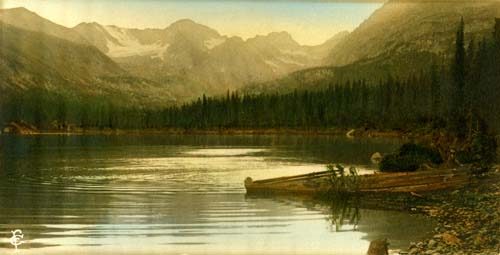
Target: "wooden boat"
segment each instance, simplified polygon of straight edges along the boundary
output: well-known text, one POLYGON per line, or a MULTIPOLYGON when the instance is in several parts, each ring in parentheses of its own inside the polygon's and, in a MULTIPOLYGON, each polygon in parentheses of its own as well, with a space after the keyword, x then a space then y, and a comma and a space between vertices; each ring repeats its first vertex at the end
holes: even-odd
MULTIPOLYGON (((456 188, 462 187, 472 182, 470 172, 462 169, 454 170, 430 170, 413 172, 395 173, 379 173, 367 175, 353 176, 344 177, 348 180, 355 178, 356 187, 347 188, 346 192, 356 192, 367 193, 382 192, 395 193, 414 192, 414 193, 456 188)), ((300 175, 253 181, 250 177, 247 177, 244 183, 248 194, 263 193, 297 194, 310 195, 325 194, 331 190, 333 185, 331 180, 332 172, 328 171, 324 171, 300 175)))

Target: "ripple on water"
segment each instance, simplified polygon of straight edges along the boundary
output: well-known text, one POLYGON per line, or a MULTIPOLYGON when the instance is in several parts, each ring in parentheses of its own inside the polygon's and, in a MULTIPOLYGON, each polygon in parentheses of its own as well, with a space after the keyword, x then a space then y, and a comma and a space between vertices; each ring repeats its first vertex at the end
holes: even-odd
MULTIPOLYGON (((345 224, 342 232, 334 233, 328 222, 328 211, 325 207, 307 200, 278 198, 253 198, 245 196, 243 181, 248 176, 258 179, 299 174, 324 170, 324 160, 303 160, 304 147, 297 149, 284 146, 209 146, 197 144, 193 146, 128 146, 74 147, 57 147, 41 148, 34 154, 28 154, 13 160, 8 173, 0 181, 0 254, 10 247, 7 236, 11 229, 22 228, 28 242, 25 246, 36 252, 45 250, 49 254, 62 247, 77 253, 100 254, 106 247, 129 251, 133 254, 142 247, 161 253, 180 250, 192 253, 200 252, 217 253, 228 250, 243 251, 250 249, 260 252, 280 254, 293 252, 317 254, 333 250, 347 254, 358 254, 365 251, 369 242, 366 238, 374 233, 398 232, 388 227, 392 219, 405 219, 406 215, 401 216, 386 214, 376 216, 386 220, 371 226, 370 213, 366 213, 367 219, 360 231, 353 231, 353 226, 345 224)), ((357 168, 369 173, 372 169, 360 163, 357 168)))

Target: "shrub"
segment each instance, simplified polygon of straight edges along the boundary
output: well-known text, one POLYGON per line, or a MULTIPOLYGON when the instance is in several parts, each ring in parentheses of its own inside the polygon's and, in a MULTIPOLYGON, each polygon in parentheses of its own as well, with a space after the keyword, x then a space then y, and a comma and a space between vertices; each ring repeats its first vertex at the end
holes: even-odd
POLYGON ((402 146, 399 150, 399 155, 404 156, 412 156, 422 158, 423 161, 428 161, 434 164, 442 164, 443 160, 439 152, 433 149, 420 145, 412 143, 408 143, 403 145, 402 146))
POLYGON ((497 145, 495 137, 484 133, 477 133, 473 135, 470 145, 466 149, 462 150, 457 153, 457 160, 462 164, 471 164, 475 173, 482 173, 487 172, 496 161, 497 153, 497 145))
POLYGON ((400 172, 415 171, 420 168, 421 165, 426 163, 439 164, 443 163, 443 160, 439 153, 435 150, 424 146, 412 143, 408 143, 401 146, 401 147, 396 154, 390 154, 384 157, 379 166, 379 170, 387 172, 400 172))
POLYGON ((357 190, 359 186, 357 169, 353 167, 349 168, 349 172, 347 174, 344 167, 339 164, 335 165, 329 164, 326 169, 331 173, 330 179, 331 189, 329 193, 336 193, 348 191, 357 190))
POLYGON ((397 172, 416 171, 420 166, 421 162, 418 157, 417 157, 410 155, 403 156, 396 154, 389 154, 383 158, 379 166, 380 170, 386 172, 397 172))

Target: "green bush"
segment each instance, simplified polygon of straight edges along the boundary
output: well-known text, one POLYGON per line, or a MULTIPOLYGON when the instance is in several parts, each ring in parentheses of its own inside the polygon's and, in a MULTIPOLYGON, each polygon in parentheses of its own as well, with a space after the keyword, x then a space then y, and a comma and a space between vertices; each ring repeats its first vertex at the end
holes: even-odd
POLYGON ((477 173, 482 173, 488 171, 491 167, 496 161, 497 153, 496 155, 497 148, 497 144, 494 136, 483 133, 476 133, 472 138, 470 145, 466 149, 462 150, 457 153, 457 160, 462 164, 470 164, 473 166, 473 170, 477 173))
POLYGON ((399 172, 416 171, 420 166, 420 159, 417 157, 409 155, 403 156, 396 154, 392 154, 385 156, 382 160, 379 167, 381 171, 388 172, 399 172))
POLYGON ((408 143, 403 145, 402 146, 399 150, 399 155, 404 156, 413 156, 419 158, 421 158, 424 162, 428 161, 434 164, 442 164, 443 160, 441 156, 438 151, 435 150, 424 146, 412 143, 408 143))
POLYGON ((401 146, 401 147, 396 154, 390 154, 384 157, 381 162, 379 166, 379 170, 386 172, 402 172, 415 171, 419 169, 421 165, 426 163, 439 164, 443 163, 443 159, 437 151, 427 147, 420 145, 412 143, 408 143, 401 146))

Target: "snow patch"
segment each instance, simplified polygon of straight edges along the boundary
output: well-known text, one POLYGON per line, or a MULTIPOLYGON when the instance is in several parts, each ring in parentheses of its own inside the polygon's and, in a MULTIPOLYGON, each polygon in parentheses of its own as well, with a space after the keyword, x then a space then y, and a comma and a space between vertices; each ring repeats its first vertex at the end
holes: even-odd
POLYGON ((292 59, 281 57, 275 57, 277 58, 265 60, 264 62, 273 69, 274 72, 284 69, 286 67, 283 65, 293 65, 297 66, 304 67, 306 64, 296 61, 292 59))
POLYGON ((280 65, 274 61, 272 60, 265 60, 264 62, 272 68, 275 73, 278 69, 280 69, 280 65))
POLYGON ((151 58, 161 58, 159 59, 164 60, 165 54, 167 51, 170 45, 171 44, 164 44, 166 45, 162 46, 158 53, 155 55, 151 56, 151 58))
POLYGON ((133 36, 125 29, 112 26, 104 26, 104 30, 119 42, 119 45, 107 39, 106 45, 108 49, 107 55, 111 57, 119 58, 119 57, 142 56, 150 56, 153 58, 157 57, 162 59, 169 45, 162 45, 159 41, 152 44, 142 44, 133 36))
POLYGON ((305 64, 294 60, 292 59, 282 57, 278 57, 277 59, 282 62, 282 63, 295 65, 300 66, 305 66, 305 64))
POLYGON ((227 40, 224 38, 211 38, 213 39, 205 40, 204 43, 205 47, 209 49, 212 49, 221 44, 225 42, 227 40))
POLYGON ((306 52, 297 50, 286 50, 280 49, 280 51, 281 53, 286 55, 297 56, 307 57, 310 55, 306 52))

